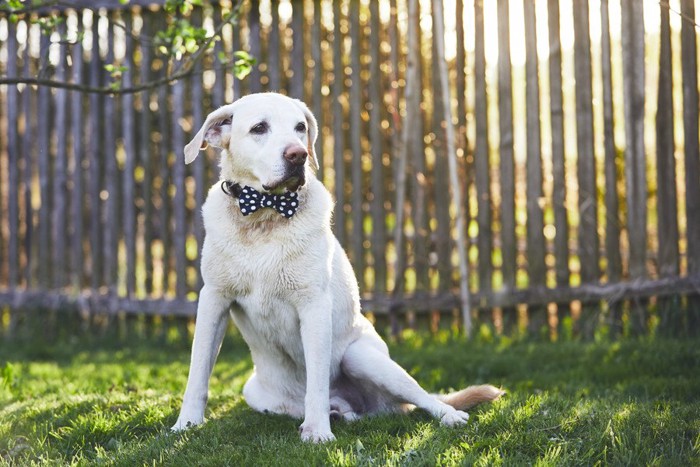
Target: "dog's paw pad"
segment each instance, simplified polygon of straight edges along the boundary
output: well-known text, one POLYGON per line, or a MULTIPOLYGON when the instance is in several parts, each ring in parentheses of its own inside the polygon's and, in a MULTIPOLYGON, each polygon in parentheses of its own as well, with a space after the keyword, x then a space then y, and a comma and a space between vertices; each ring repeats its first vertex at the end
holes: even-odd
POLYGON ((451 427, 463 425, 467 423, 469 416, 466 412, 457 410, 444 414, 440 420, 442 425, 451 427))

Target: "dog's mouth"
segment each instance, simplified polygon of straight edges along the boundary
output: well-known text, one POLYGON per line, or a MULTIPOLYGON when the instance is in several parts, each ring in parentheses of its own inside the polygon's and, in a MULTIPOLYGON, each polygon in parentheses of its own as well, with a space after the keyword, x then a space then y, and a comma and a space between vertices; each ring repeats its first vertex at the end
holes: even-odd
POLYGON ((303 165, 299 166, 289 165, 286 169, 284 176, 279 180, 269 185, 263 185, 263 188, 267 191, 273 193, 279 193, 285 191, 292 192, 296 192, 299 188, 305 184, 305 169, 303 165))

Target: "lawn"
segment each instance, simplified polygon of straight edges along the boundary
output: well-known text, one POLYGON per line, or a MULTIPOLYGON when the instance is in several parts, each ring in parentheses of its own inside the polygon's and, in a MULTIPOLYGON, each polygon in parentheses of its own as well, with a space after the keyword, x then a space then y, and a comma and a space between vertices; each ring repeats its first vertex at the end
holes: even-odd
POLYGON ((332 426, 338 441, 323 445, 302 444, 297 433, 298 420, 252 412, 239 394, 252 365, 244 344, 234 332, 226 340, 213 374, 207 424, 181 434, 171 434, 167 428, 175 421, 187 375, 189 348, 183 344, 140 338, 128 340, 67 338, 48 344, 41 341, 0 345, 0 464, 21 465, 272 465, 503 465, 524 464, 551 465, 700 465, 700 341, 687 340, 630 340, 594 343, 477 342, 451 337, 407 334, 401 342, 391 344, 392 355, 432 392, 486 381, 504 387, 509 393, 502 401, 475 409, 467 426, 455 429, 444 428, 424 413, 383 416, 352 423, 337 422, 332 426))

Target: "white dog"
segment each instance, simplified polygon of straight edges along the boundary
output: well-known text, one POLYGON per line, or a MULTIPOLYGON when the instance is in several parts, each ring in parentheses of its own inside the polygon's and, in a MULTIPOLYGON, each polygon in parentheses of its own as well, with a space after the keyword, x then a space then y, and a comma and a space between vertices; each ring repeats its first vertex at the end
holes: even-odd
POLYGON ((490 385, 470 387, 452 394, 436 396, 429 394, 389 356, 387 346, 361 313, 358 286, 348 259, 331 230, 332 199, 329 193, 313 174, 318 165, 313 147, 318 133, 316 120, 304 103, 273 92, 246 96, 211 113, 192 141, 185 148, 185 163, 191 163, 207 143, 221 149, 221 180, 210 189, 202 211, 207 234, 200 259, 204 286, 200 292, 190 371, 181 411, 173 430, 180 430, 203 422, 210 375, 226 330, 229 313, 249 347, 255 367, 242 392, 248 404, 257 411, 289 415, 304 420, 299 429, 304 441, 322 442, 335 439, 330 427, 330 417, 353 420, 365 414, 408 410, 412 405, 425 410, 448 426, 465 424, 469 415, 461 410, 499 397, 503 392, 490 385))

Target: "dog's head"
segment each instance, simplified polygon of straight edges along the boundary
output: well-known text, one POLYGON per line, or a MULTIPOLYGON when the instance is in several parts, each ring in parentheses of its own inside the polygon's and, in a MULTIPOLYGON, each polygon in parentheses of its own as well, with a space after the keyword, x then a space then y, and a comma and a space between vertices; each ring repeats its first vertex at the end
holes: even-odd
POLYGON ((259 93, 243 97, 231 104, 223 106, 209 114, 201 128, 184 150, 186 164, 193 162, 200 150, 209 145, 222 149, 221 156, 222 178, 253 187, 257 190, 270 192, 295 191, 305 183, 307 164, 317 171, 318 167, 314 146, 318 133, 317 121, 304 103, 277 93, 259 93))

